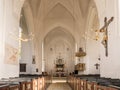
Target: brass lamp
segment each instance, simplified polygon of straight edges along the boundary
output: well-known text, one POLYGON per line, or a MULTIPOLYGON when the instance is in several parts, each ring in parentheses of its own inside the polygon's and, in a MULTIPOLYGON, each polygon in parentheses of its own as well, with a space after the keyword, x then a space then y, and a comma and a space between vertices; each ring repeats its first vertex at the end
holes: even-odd
POLYGON ((78 52, 74 55, 77 57, 81 57, 86 56, 86 54, 81 47, 80 49, 79 47, 79 52, 78 52))

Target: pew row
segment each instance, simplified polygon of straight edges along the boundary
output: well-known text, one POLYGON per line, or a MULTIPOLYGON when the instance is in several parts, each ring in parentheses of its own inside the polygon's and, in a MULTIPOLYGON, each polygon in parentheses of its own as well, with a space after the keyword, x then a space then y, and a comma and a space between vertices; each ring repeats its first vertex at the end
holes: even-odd
POLYGON ((103 79, 99 78, 95 78, 91 77, 93 78, 89 77, 82 77, 68 76, 68 83, 71 87, 73 90, 120 90, 120 87, 118 87, 111 84, 113 83, 109 82, 108 81, 108 80, 103 79))
POLYGON ((30 76, 26 77, 19 77, 15 78, 3 79, 0 80, 0 90, 46 90, 46 89, 49 85, 50 83, 51 85, 51 76, 39 76, 35 77, 37 76, 33 77, 35 76, 29 77, 30 76))

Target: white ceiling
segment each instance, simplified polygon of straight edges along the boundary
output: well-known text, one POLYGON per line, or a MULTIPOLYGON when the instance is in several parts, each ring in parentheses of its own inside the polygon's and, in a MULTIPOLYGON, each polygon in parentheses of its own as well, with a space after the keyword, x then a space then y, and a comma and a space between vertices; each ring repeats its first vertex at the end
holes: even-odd
POLYGON ((87 14, 88 11, 90 0, 79 0, 79 6, 81 10, 82 14, 83 17, 87 15, 88 13, 87 14))
POLYGON ((44 42, 46 45, 50 45, 49 44, 57 39, 57 41, 62 40, 68 43, 73 46, 74 46, 75 40, 73 36, 68 32, 67 33, 67 29, 66 31, 65 29, 61 27, 58 27, 52 30, 52 31, 47 34, 44 40, 44 42))
POLYGON ((51 37, 51 41, 54 38, 58 38, 54 36, 58 35, 60 37, 66 36, 66 40, 67 39, 71 39, 71 41, 70 40, 67 41, 73 42, 72 41, 73 40, 68 36, 71 34, 72 34, 72 36, 75 40, 79 38, 80 38, 81 34, 83 34, 85 31, 87 21, 89 10, 90 5, 93 5, 92 0, 26 0, 26 1, 23 7, 25 18, 27 24, 27 28, 29 32, 33 32, 35 34, 35 38, 43 40, 46 36, 46 35, 50 34, 49 37, 51 37), (60 27, 64 30, 68 30, 69 31, 68 35, 65 33, 60 32, 56 32, 56 30, 60 30, 56 27, 60 27), (55 35, 52 35, 48 32, 51 32, 55 35), (55 30, 55 33, 52 32, 52 30, 55 30))

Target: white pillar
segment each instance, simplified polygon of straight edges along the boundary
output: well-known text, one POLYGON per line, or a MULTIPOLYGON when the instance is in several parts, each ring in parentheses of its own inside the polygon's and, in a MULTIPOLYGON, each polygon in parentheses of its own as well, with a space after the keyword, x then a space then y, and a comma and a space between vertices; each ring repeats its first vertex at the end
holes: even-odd
MULTIPOLYGON (((75 47, 75 52, 78 52, 78 46, 76 42, 75 47)), ((78 62, 78 57, 75 56, 75 66, 78 62)))
POLYGON ((45 70, 45 65, 44 52, 44 42, 42 42, 42 72, 46 71, 45 70))
POLYGON ((0 57, 2 53, 2 41, 1 43, 3 35, 2 33, 4 31, 2 30, 3 28, 3 23, 2 25, 3 17, 3 0, 0 0, 0 57))

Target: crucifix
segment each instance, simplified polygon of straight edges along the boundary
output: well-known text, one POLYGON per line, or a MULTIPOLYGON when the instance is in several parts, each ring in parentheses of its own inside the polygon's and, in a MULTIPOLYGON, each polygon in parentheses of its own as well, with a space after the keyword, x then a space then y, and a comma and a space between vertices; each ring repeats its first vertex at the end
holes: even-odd
POLYGON ((100 64, 97 63, 95 64, 96 68, 97 70, 100 65, 100 64))
POLYGON ((105 55, 108 56, 108 28, 109 24, 113 21, 114 17, 111 17, 107 22, 107 17, 105 17, 104 21, 104 25, 100 30, 100 32, 103 32, 104 36, 102 42, 100 42, 104 45, 105 49, 105 55))

